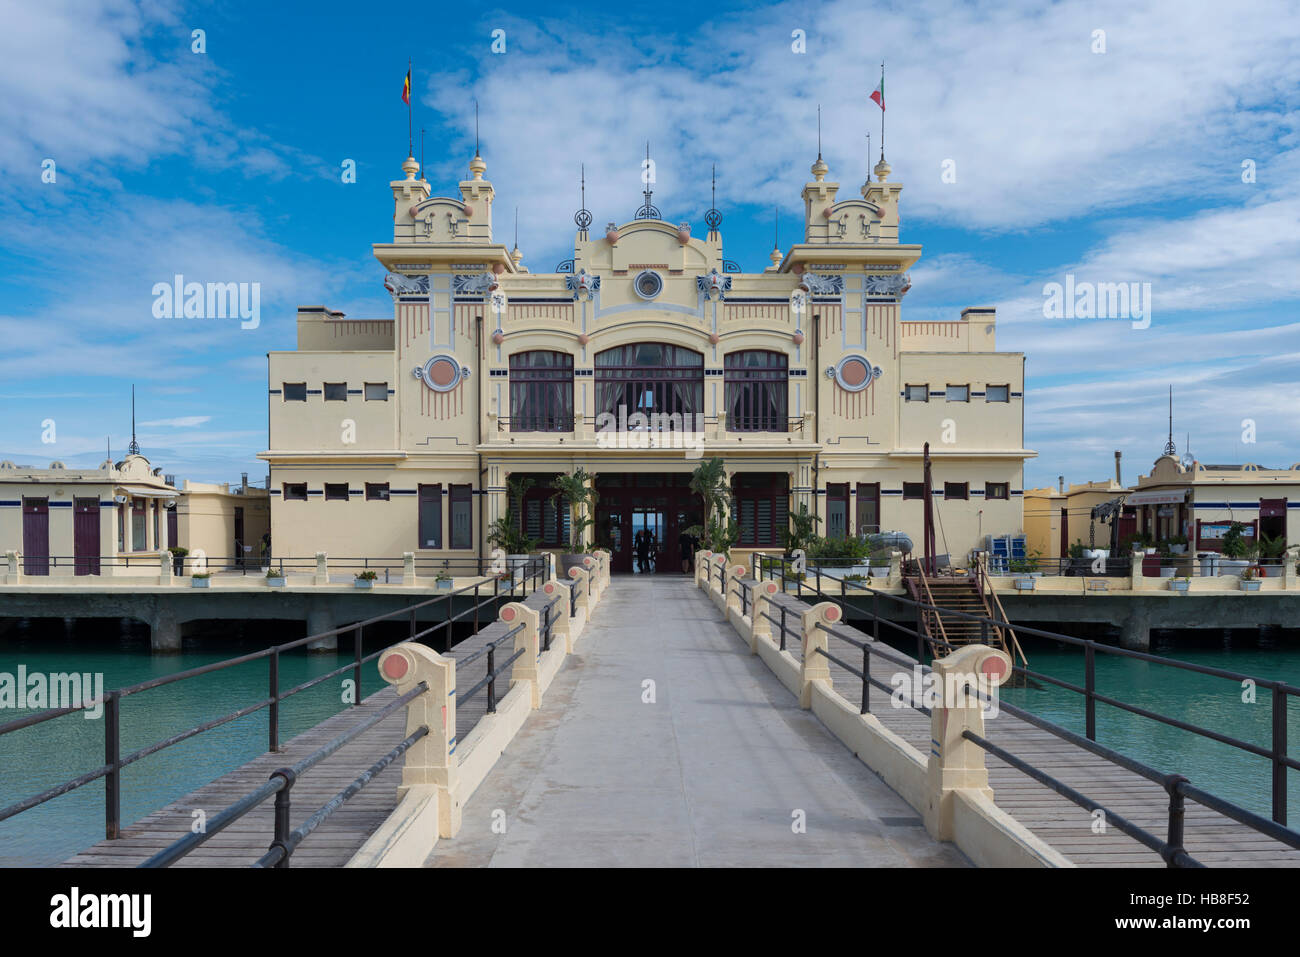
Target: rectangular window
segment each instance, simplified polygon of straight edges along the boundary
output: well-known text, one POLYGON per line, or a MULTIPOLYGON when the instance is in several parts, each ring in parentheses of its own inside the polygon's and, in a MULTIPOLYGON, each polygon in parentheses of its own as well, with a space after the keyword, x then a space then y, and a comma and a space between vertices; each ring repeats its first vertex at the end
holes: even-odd
POLYGON ((365 483, 365 499, 368 501, 390 501, 389 487, 389 483, 365 483))
POLYGON ((518 353, 510 357, 510 431, 515 432, 573 432, 573 355, 566 353, 542 350, 518 353))
POLYGON ((904 500, 915 500, 924 499, 924 483, 920 482, 903 482, 903 496, 904 500))
POLYGON ((387 383, 365 383, 364 388, 364 397, 366 401, 388 401, 388 388, 387 383))
POLYGON ((741 473, 735 477, 733 485, 733 518, 740 524, 741 532, 738 544, 745 546, 779 546, 783 544, 783 537, 788 528, 788 475, 784 473, 741 473))
POLYGON ((437 549, 442 547, 442 486, 438 485, 419 485, 418 490, 419 512, 418 516, 419 530, 419 547, 426 549, 437 549))
POLYGON ((324 497, 328 501, 348 501, 348 485, 345 483, 326 483, 324 487, 325 493, 324 497))
POLYGON ((132 499, 132 551, 145 551, 147 546, 146 535, 146 524, 145 503, 143 499, 132 499))
POLYGON ((880 483, 857 483, 857 529, 858 533, 873 534, 880 532, 880 483))
POLYGON ((969 385, 950 385, 946 387, 945 400, 951 402, 969 402, 969 385))
POLYGON ((451 485, 449 499, 450 519, 450 549, 468 549, 473 547, 472 540, 472 490, 470 485, 451 485))
POLYGON ((928 402, 928 384, 914 385, 910 384, 905 386, 905 394, 906 401, 911 402, 915 401, 922 402, 928 402))
POLYGON ((324 383, 324 400, 329 401, 346 401, 347 397, 347 387, 346 383, 330 383, 324 383))
POLYGON ((286 501, 307 501, 307 483, 285 483, 283 486, 283 493, 282 498, 286 501))
POLYGON ((1009 483, 986 483, 985 488, 985 496, 986 500, 1005 500, 1009 499, 1009 483))
POLYGON ((944 498, 947 500, 969 500, 969 483, 944 482, 944 498))
POLYGON ((844 538, 851 532, 848 526, 849 512, 849 484, 827 484, 827 503, 826 536, 830 538, 844 538))
POLYGON ((160 522, 159 507, 160 503, 151 503, 151 508, 153 516, 153 538, 155 549, 162 549, 162 544, 160 534, 160 522))
POLYGON ((306 382, 300 383, 283 383, 283 400, 287 402, 290 401, 306 401, 306 382))
POLYGON ((986 388, 986 402, 1009 402, 1009 385, 988 385, 986 388))
POLYGON ((569 507, 560 500, 555 498, 555 491, 551 486, 554 474, 539 474, 533 476, 536 484, 525 492, 522 504, 524 533, 543 547, 559 547, 567 545, 569 538, 569 507))

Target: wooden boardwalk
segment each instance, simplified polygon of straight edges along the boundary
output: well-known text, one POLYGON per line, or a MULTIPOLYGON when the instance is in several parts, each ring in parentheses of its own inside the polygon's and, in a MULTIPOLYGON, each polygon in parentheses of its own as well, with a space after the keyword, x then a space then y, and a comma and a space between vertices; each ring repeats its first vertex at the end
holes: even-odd
MULTIPOLYGON (((269 752, 126 827, 118 840, 99 842, 65 861, 65 867, 133 867, 190 832, 196 809, 202 809, 209 818, 262 785, 277 768, 292 765, 384 707, 396 694, 387 686, 356 706, 339 713, 283 744, 281 752, 269 752)), ((399 758, 344 804, 298 846, 290 866, 342 867, 394 810, 403 761, 399 758)), ((405 738, 405 709, 399 709, 302 775, 292 788, 291 823, 295 828, 405 738)), ((247 867, 266 851, 273 837, 273 797, 171 866, 175 867, 247 867)), ((457 740, 462 741, 486 711, 486 687, 457 710, 457 740)), ((507 631, 501 622, 493 622, 451 649, 448 656, 461 660, 507 631)), ((487 672, 485 655, 457 674, 457 685, 471 688, 487 672)), ((497 681, 498 701, 509 689, 508 669, 497 681)), ((535 592, 525 603, 540 608, 543 595, 535 592)), ((512 653, 512 643, 506 642, 497 665, 512 653)))
MULTIPOLYGON (((1168 795, 1161 786, 1004 712, 986 721, 985 738, 1159 838, 1167 837, 1168 795)), ((996 804, 1077 865, 1091 867, 1166 867, 1160 855, 1113 827, 1094 833, 1092 814, 993 755, 985 755, 996 804)), ((1189 799, 1186 803, 1184 846, 1191 856, 1209 867, 1300 867, 1300 850, 1294 850, 1189 799)), ((870 693, 870 711, 881 723, 926 756, 930 748, 930 718, 913 708, 894 708, 887 693, 874 686, 870 693)), ((832 684, 837 693, 859 708, 862 680, 831 661, 832 684)), ((862 651, 832 636, 828 641, 828 652, 860 669, 862 651)), ((904 667, 871 654, 870 675, 886 684, 904 667)), ((786 617, 794 628, 807 604, 781 592, 773 600, 793 612, 786 617)), ((797 661, 801 657, 800 639, 787 636, 787 650, 797 661)), ((850 626, 838 629, 863 641, 870 637, 850 626)), ((915 658, 882 643, 882 649, 914 663, 915 658)))

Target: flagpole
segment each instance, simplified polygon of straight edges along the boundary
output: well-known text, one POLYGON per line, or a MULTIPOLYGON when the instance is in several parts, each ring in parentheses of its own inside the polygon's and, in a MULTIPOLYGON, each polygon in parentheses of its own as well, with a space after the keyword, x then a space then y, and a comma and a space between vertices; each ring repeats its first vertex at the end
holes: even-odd
POLYGON ((411 58, 408 57, 408 76, 411 80, 410 84, 411 88, 408 92, 408 156, 413 156, 413 131, 412 110, 413 90, 412 65, 411 58))
POLYGON ((884 161, 885 149, 885 92, 883 88, 884 72, 884 63, 882 60, 881 69, 882 67, 881 86, 881 160, 884 161))

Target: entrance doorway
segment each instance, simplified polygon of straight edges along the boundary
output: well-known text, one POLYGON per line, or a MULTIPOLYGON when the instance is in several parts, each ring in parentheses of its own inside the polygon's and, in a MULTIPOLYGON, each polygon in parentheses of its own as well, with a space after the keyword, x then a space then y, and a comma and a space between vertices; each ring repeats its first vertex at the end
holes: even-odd
POLYGON ((596 510, 597 542, 611 551, 611 572, 634 574, 683 574, 683 556, 689 562, 693 549, 683 539, 686 529, 702 522, 703 507, 700 497, 689 490, 690 475, 683 473, 602 473, 595 478, 599 497, 596 510))

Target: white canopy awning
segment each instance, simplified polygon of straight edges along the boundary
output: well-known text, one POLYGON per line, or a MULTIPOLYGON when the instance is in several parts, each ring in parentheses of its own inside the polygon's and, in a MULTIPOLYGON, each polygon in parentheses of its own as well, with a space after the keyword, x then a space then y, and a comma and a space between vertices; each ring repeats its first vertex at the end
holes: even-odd
POLYGON ((1188 490, 1174 491, 1156 491, 1140 492, 1129 495, 1123 503, 1127 506, 1182 504, 1187 500, 1188 490))
POLYGON ((161 498, 176 498, 180 493, 174 490, 140 485, 118 485, 118 489, 121 493, 134 496, 161 498))

